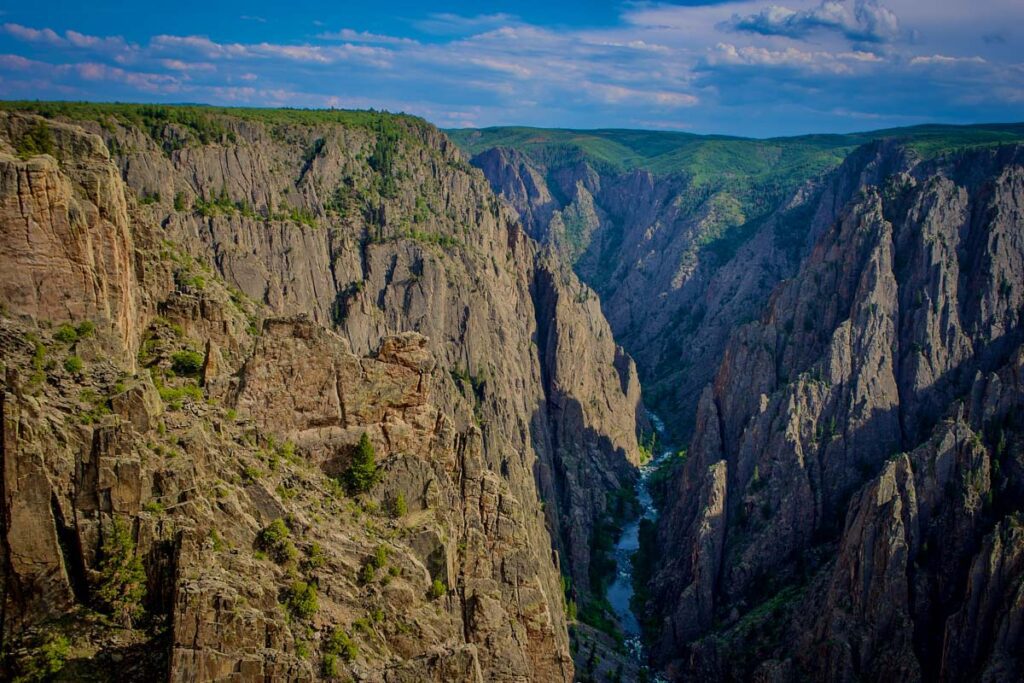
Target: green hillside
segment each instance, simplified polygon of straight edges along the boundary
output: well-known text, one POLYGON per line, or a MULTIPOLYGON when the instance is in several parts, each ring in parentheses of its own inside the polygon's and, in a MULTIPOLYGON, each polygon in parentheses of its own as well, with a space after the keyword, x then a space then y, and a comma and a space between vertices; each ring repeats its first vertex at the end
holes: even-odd
POLYGON ((103 125, 114 122, 135 126, 157 138, 166 125, 174 124, 187 129, 199 143, 232 142, 232 133, 223 126, 226 118, 255 121, 270 125, 299 125, 312 126, 334 124, 355 128, 379 129, 383 125, 393 130, 418 131, 430 126, 420 117, 367 110, 222 107, 191 104, 152 104, 45 101, 0 101, 0 110, 30 112, 49 118, 83 121, 95 121, 103 125))
POLYGON ((656 174, 683 172, 691 175, 694 183, 700 185, 724 175, 742 177, 754 182, 763 181, 770 175, 780 184, 787 185, 796 180, 807 178, 836 165, 854 148, 871 141, 884 138, 901 138, 925 157, 960 148, 1024 142, 1024 123, 963 126, 927 125, 840 135, 811 135, 785 138, 757 139, 720 136, 707 136, 678 132, 613 129, 584 130, 508 127, 446 130, 447 134, 471 156, 494 147, 512 147, 551 167, 585 158, 594 165, 609 171, 643 169, 656 174))

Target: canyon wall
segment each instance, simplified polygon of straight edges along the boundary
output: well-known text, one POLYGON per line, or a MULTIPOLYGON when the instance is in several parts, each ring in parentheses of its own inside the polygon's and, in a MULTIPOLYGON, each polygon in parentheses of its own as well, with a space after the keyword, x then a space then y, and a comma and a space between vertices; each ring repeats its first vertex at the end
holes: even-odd
POLYGON ((3 314, 3 637, 21 667, 56 637, 70 639, 72 671, 118 671, 143 680, 164 669, 173 680, 267 677, 302 681, 327 673, 369 680, 571 680, 561 572, 587 591, 590 535, 616 493, 635 478, 639 387, 633 363, 616 344, 591 291, 540 249, 443 134, 418 119, 366 113, 223 112, 210 110, 85 105, 52 111, 0 113, 0 273, 3 314), (376 452, 380 481, 363 494, 342 490, 365 433, 376 452), (111 576, 123 578, 133 556, 141 559, 139 605, 110 605, 111 576), (25 153, 26 138, 44 141, 45 154, 25 153))
POLYGON ((1024 264, 1024 148, 1013 146, 953 153, 924 162, 895 142, 882 142, 851 157, 829 182, 856 189, 819 236, 795 277, 778 285, 760 318, 735 330, 713 380, 701 394, 688 461, 670 489, 671 506, 659 523, 660 564, 648 609, 659 628, 653 654, 676 677, 853 680, 1015 680, 1021 676, 1020 528, 1024 491, 1020 391, 1024 264), (882 172, 865 175, 865 158, 882 172))

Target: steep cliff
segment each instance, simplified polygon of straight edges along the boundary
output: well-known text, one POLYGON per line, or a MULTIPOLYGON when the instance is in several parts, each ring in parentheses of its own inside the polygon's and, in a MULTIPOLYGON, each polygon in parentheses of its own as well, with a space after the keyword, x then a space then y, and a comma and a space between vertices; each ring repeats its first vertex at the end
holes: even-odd
POLYGON ((927 162, 897 143, 882 141, 849 158, 830 183, 854 190, 831 195, 836 217, 819 235, 795 278, 778 285, 760 319, 736 330, 713 381, 701 395, 689 458, 671 491, 672 506, 659 522, 660 565, 648 610, 660 626, 654 654, 677 677, 804 679, 1016 680, 1021 674, 1020 533, 1021 496, 1020 351, 1024 335, 1023 244, 1024 148, 1012 146, 952 153, 927 162))
POLYGON ((543 254, 444 136, 420 120, 367 113, 225 111, 165 107, 34 105, 47 119, 20 111, 0 112, 1 296, 4 306, 4 642, 13 666, 37 666, 40 654, 62 649, 72 671, 119 669, 144 679, 163 666, 173 680, 267 677, 301 680, 329 674, 368 680, 568 680, 572 677, 559 570, 586 592, 591 530, 607 513, 611 495, 634 478, 639 387, 632 362, 615 343, 591 292, 543 254), (365 494, 342 491, 364 433, 376 450, 380 481, 365 494), (134 587, 146 584, 135 605, 111 604, 109 586, 134 587), (120 631, 105 621, 117 617, 134 628, 120 631))
POLYGON ((552 246, 598 294, 617 339, 637 361, 647 404, 662 416, 675 442, 684 443, 692 436, 697 405, 703 387, 713 378, 734 327, 758 318, 778 282, 794 276, 818 236, 862 185, 887 172, 884 159, 875 159, 861 146, 875 139, 902 139, 916 152, 931 154, 937 149, 1022 140, 1020 125, 967 127, 929 126, 846 135, 829 135, 759 140, 665 132, 616 130, 574 131, 507 128, 451 131, 497 191, 519 212, 530 235, 552 246), (838 175, 822 175, 853 154, 857 170, 838 175))
POLYGON ((649 405, 665 417, 670 429, 678 439, 690 434, 699 391, 711 378, 734 324, 753 317, 777 282, 795 272, 801 250, 774 238, 774 226, 762 227, 765 211, 783 198, 777 190, 761 201, 755 215, 747 216, 729 183, 700 184, 684 173, 656 175, 644 169, 624 170, 606 168, 586 157, 570 160, 538 160, 516 149, 495 148, 476 155, 472 162, 483 170, 495 190, 513 204, 533 237, 547 244, 599 293, 604 311, 618 339, 639 362, 649 405), (749 241, 740 247, 739 232, 749 241))

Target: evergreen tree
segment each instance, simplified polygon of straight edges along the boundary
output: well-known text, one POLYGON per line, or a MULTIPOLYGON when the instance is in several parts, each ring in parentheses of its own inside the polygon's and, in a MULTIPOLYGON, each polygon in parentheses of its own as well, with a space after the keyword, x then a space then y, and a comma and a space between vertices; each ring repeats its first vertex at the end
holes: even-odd
POLYGON ((99 598, 109 611, 127 628, 131 628, 133 624, 143 613, 142 602, 146 594, 146 575, 141 562, 135 552, 135 546, 128 524, 115 518, 110 534, 103 543, 101 554, 103 558, 100 567, 100 583, 97 593, 99 598))
POLYGON ((368 492, 380 480, 380 474, 376 462, 375 450, 365 431, 361 437, 356 449, 352 462, 343 475, 343 480, 350 494, 356 494, 368 492))

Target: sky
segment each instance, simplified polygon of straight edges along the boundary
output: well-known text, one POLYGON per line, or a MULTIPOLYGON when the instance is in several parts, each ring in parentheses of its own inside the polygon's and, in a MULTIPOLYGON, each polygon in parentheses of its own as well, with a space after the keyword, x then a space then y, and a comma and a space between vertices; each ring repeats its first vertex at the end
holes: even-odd
POLYGON ((0 98, 192 103, 244 106, 371 108, 421 115, 441 127, 512 125, 582 128, 646 128, 760 137, 864 130, 921 124, 1024 121, 1024 0, 684 0, 652 2, 618 0, 466 1, 310 2, 176 0, 170 3, 48 0, 45 4, 0 0, 0 98))

